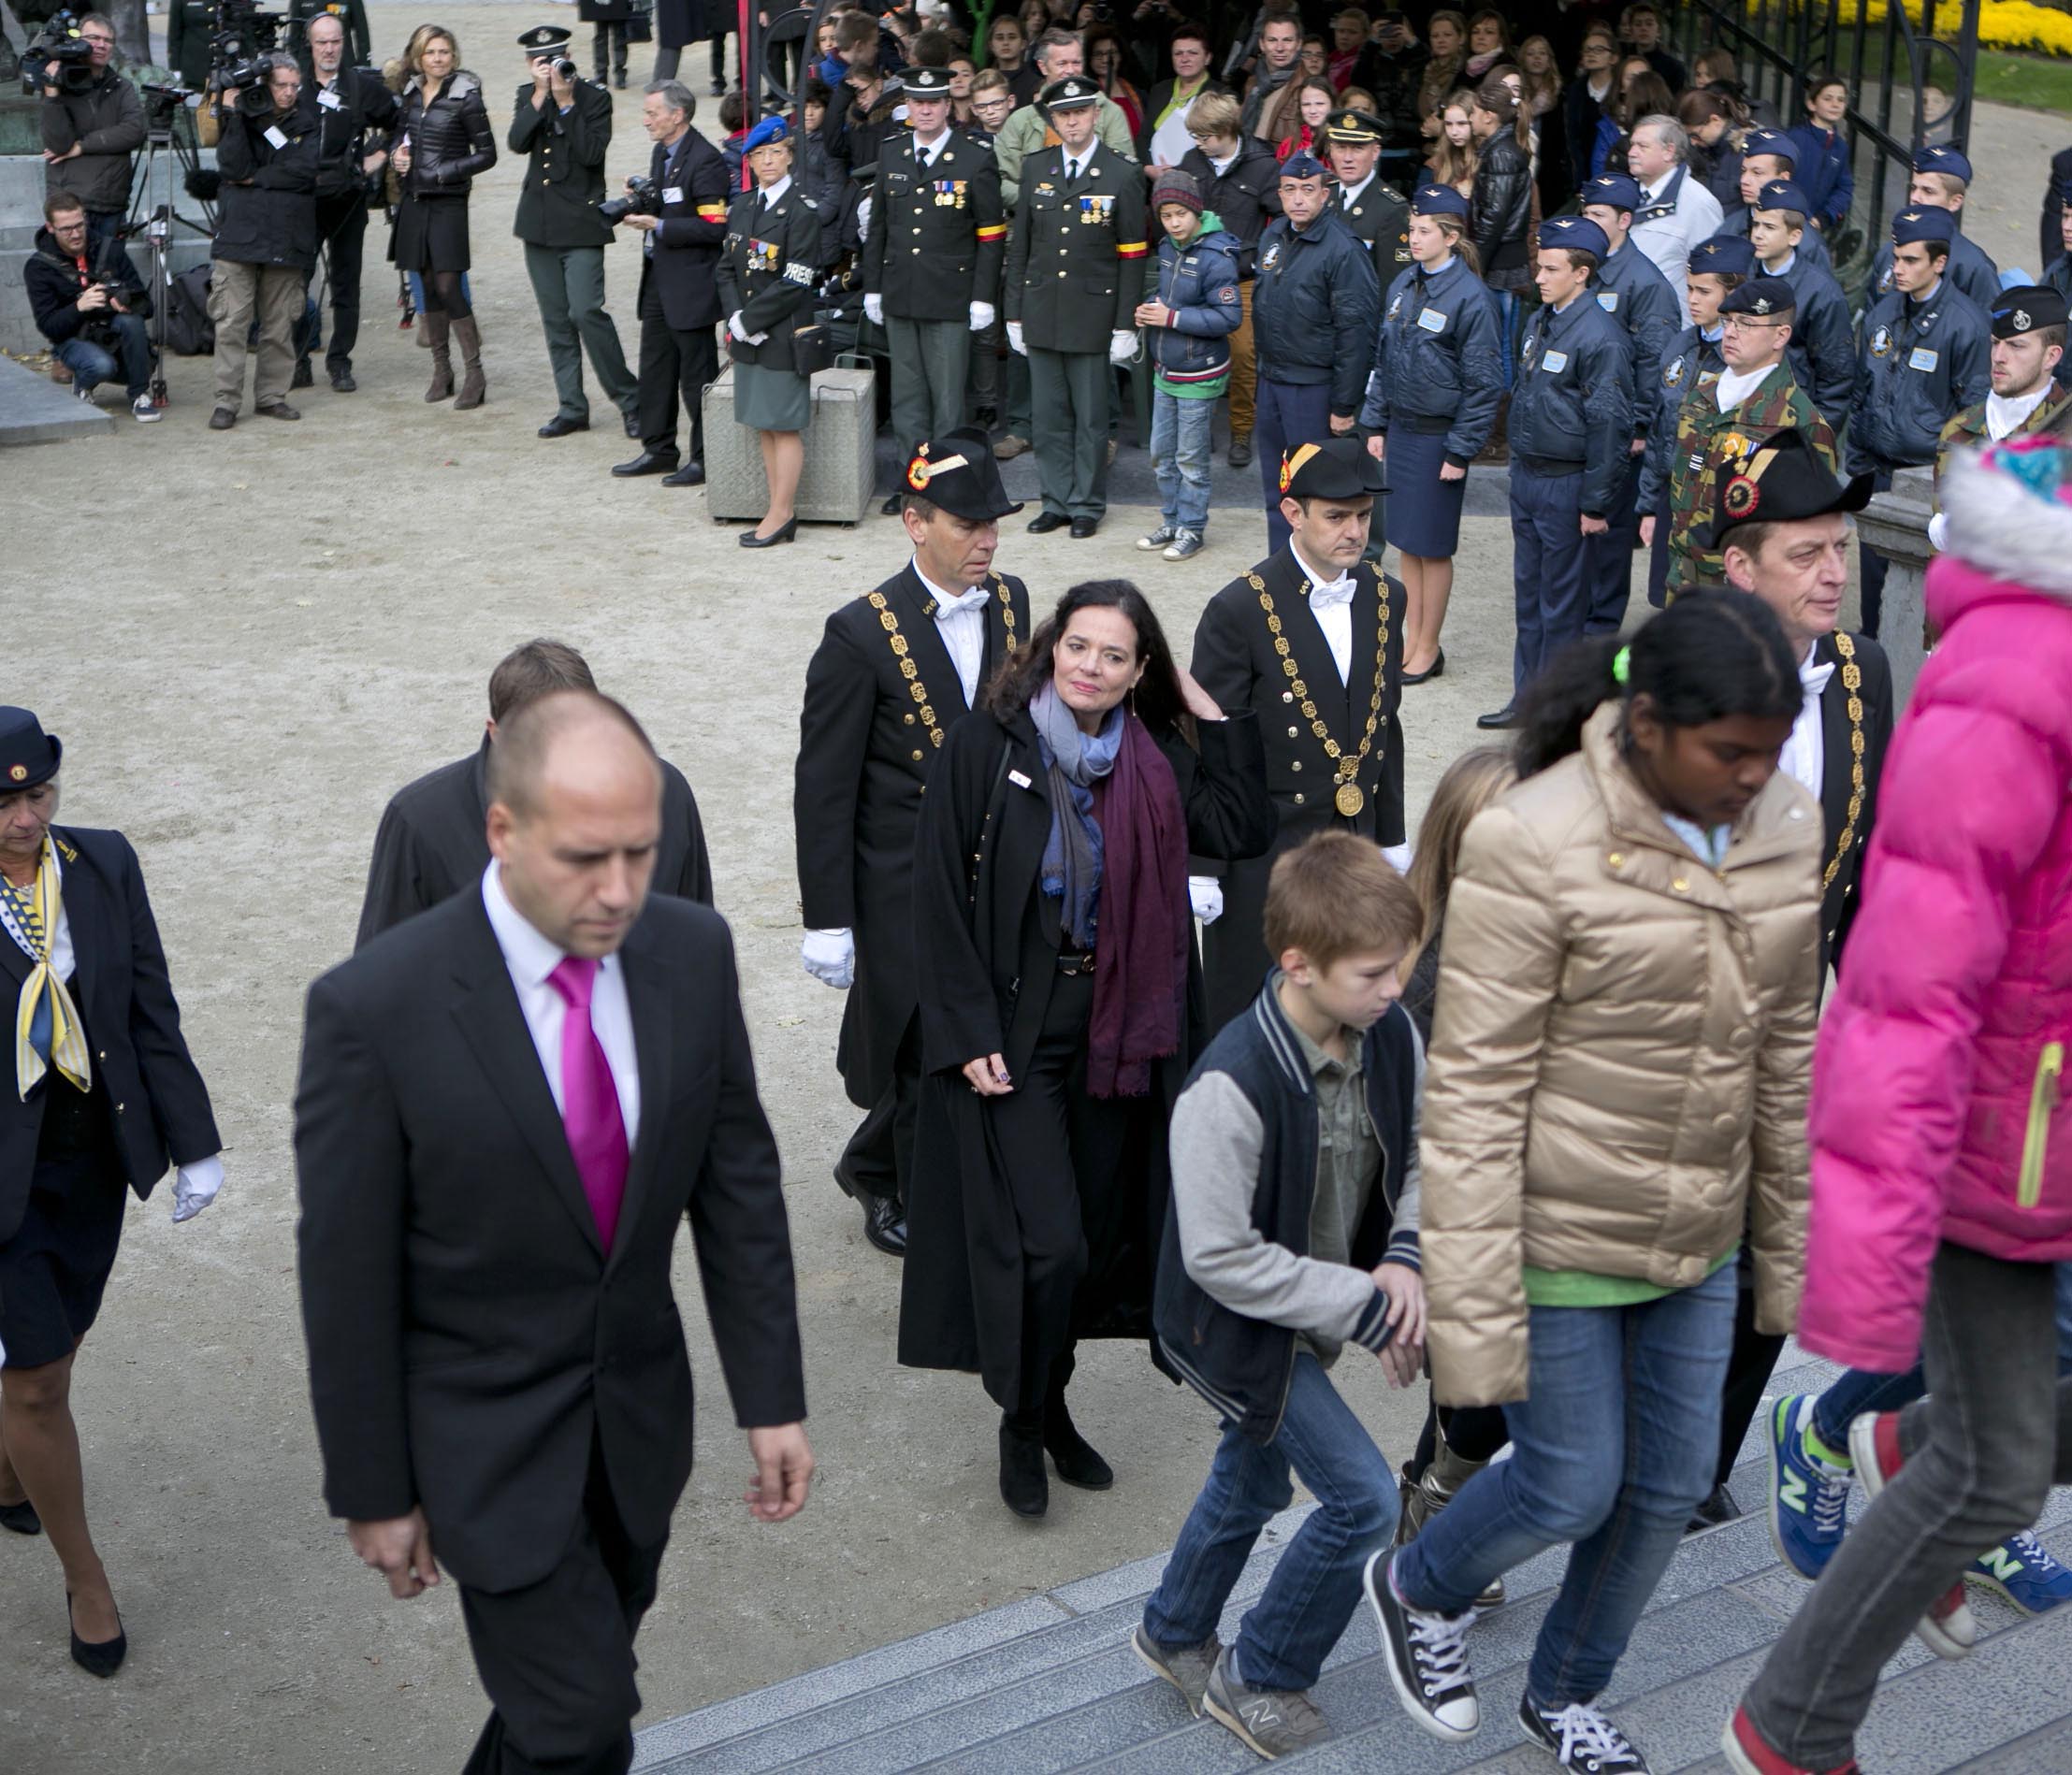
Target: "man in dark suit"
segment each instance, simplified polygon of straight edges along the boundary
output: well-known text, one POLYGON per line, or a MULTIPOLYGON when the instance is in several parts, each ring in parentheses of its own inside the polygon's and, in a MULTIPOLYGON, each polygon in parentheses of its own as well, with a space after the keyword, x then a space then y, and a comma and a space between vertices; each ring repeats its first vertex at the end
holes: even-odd
MULTIPOLYGON (((447 899, 476 881, 490 857, 485 830, 488 765, 500 723, 537 698, 559 690, 596 691, 595 682, 583 657, 564 642, 535 639, 500 660, 489 682, 489 714, 483 741, 474 754, 422 776, 398 792, 386 807, 377 831, 355 947, 363 947, 384 931, 447 899)), ((708 903, 714 899, 709 861, 695 799, 680 771, 664 761, 662 828, 653 877, 656 892, 708 903)))
POLYGON ((1022 509, 1007 499, 984 432, 970 428, 920 443, 906 465, 902 519, 914 553, 905 570, 832 613, 807 671, 795 778, 794 815, 806 969, 828 986, 849 990, 836 1062, 852 1103, 868 1112, 834 1168, 837 1184, 863 1203, 865 1237, 893 1256, 906 1251, 904 1205, 920 1082, 911 900, 912 846, 922 794, 944 738, 976 703, 980 687, 1030 632, 1029 600, 1022 583, 992 570, 1000 519, 1022 509))
POLYGON ((1406 591, 1398 580, 1379 576, 1367 552, 1371 514, 1384 487, 1383 470, 1357 439, 1336 439, 1294 449, 1282 477, 1282 513, 1291 532, 1289 543, 1211 598, 1196 628, 1191 671, 1208 695, 1225 710, 1257 713, 1279 829, 1266 855, 1190 877, 1190 896, 1204 924, 1203 962, 1208 1025, 1212 1033, 1256 998, 1271 960, 1262 931, 1267 887, 1274 859, 1323 829, 1345 830, 1373 839, 1398 867, 1406 866, 1402 739, 1399 715, 1406 591))
POLYGON ((558 412, 538 429, 540 438, 553 439, 589 429, 589 407, 581 374, 585 348, 605 397, 621 411, 628 436, 635 435, 635 382, 625 362, 616 326, 605 308, 604 252, 612 228, 594 207, 603 195, 603 169, 613 131, 610 91, 563 72, 571 33, 563 26, 537 26, 519 36, 531 79, 517 90, 507 142, 512 152, 529 157, 513 232, 524 244, 527 268, 542 320, 558 394, 558 412))
MULTIPOLYGON (((311 69, 309 87, 318 107, 319 144, 316 180, 316 225, 326 267, 332 327, 325 359, 331 387, 344 394, 356 390, 351 361, 358 332, 364 238, 368 224, 369 178, 386 166, 386 150, 369 150, 369 141, 393 124, 398 113, 398 98, 373 70, 346 64, 347 21, 329 9, 312 16, 305 29, 311 69)), ((293 386, 312 385, 312 337, 304 333, 293 386)))
POLYGON ((716 327, 723 317, 715 276, 725 238, 732 184, 724 157, 691 124, 696 100, 686 86, 670 79, 653 84, 643 101, 644 124, 654 144, 648 174, 661 198, 658 214, 627 214, 623 224, 641 233, 643 260, 637 310, 641 325, 637 433, 643 444, 639 456, 612 469, 616 477, 662 473, 665 486, 692 486, 703 483, 702 393, 719 375, 716 327), (676 439, 679 396, 689 415, 689 455, 679 459, 676 439))
POLYGON ((711 909, 648 891, 661 831, 662 770, 645 734, 623 707, 587 691, 539 698, 508 719, 489 760, 488 865, 475 887, 374 943, 312 986, 296 1105, 299 1272, 326 1505, 400 1599, 454 1572, 472 1652, 494 1710, 467 1766, 468 1775, 622 1775, 631 1763, 636 1630, 654 1596, 672 1515, 692 1466, 693 1383, 670 1275, 675 1228, 688 1217, 727 1389, 757 1466, 749 1505, 761 1521, 783 1521, 804 1505, 811 1476, 791 1257, 776 1149, 756 1090, 730 931, 711 909))

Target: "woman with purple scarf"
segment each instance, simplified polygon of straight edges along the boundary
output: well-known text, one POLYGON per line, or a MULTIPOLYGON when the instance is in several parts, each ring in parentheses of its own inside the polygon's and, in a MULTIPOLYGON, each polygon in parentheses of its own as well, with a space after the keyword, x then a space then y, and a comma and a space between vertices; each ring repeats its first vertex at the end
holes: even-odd
POLYGON ((1275 832, 1260 737, 1249 712, 1227 716, 1177 664, 1144 595, 1125 581, 1079 584, 993 679, 973 714, 951 729, 925 796, 916 841, 915 919, 924 1087, 910 1188, 898 1360, 909 1366, 977 1371, 1004 1414, 999 1434, 1001 1495, 1018 1516, 1041 1517, 1048 1507, 1047 1450, 1065 1483, 1106 1490, 1113 1471, 1074 1427, 1064 1398, 1081 1337, 1149 1337, 1152 1282, 1167 1195, 1166 1133, 1170 1109, 1202 1040, 1201 990, 1187 891, 1190 855, 1237 861, 1267 851, 1275 832))

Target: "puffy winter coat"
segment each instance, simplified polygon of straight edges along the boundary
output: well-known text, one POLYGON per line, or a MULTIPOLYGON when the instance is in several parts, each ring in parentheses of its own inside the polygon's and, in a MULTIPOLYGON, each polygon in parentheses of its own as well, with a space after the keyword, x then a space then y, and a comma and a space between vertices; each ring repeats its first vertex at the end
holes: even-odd
POLYGON ((397 139, 407 134, 411 144, 411 168, 403 181, 405 191, 413 195, 468 195, 472 179, 495 166, 499 151, 477 78, 466 70, 456 70, 427 108, 422 77, 413 76, 403 94, 397 139))
POLYGON ((1582 750, 1517 785, 1469 826, 1450 897, 1422 1116, 1422 1247, 1435 1393, 1445 1405, 1500 1404, 1527 1396, 1529 1352, 1522 1266, 1640 1278, 1665 1289, 1695 1286, 1746 1234, 1754 1260, 1757 1323, 1772 1334, 1791 1330, 1802 1281, 1806 1169, 1805 1110, 1817 1009, 1821 812, 1810 795, 1780 771, 1742 815, 1721 869, 1707 869, 1671 830, 1619 754, 1620 704, 1608 701, 1587 721, 1582 750))
POLYGON ((1817 1277, 1798 1335, 1817 1353, 1875 1371, 1900 1372, 1917 1361, 1932 1261, 1940 1240, 2012 1261, 2072 1260, 2072 1113, 2061 1087, 2072 1034, 2072 509, 2031 491, 2001 464, 2048 465, 2060 498, 2072 460, 2061 440, 2034 438, 2014 448, 1954 457, 1944 484, 1949 551, 1929 570, 1929 615, 1942 633, 1891 741, 1848 959, 1818 1044, 1811 1121, 1813 1191, 1809 1264, 1817 1277))
POLYGON ((1179 247, 1168 235, 1161 239, 1148 276, 1143 299, 1161 303, 1175 313, 1171 325, 1147 329, 1147 347, 1159 371, 1174 382, 1210 382, 1228 373, 1231 358, 1229 337, 1242 323, 1238 259, 1240 244, 1210 211, 1185 248, 1179 247))
POLYGON ((1502 130, 1481 144, 1471 204, 1470 230, 1486 279, 1496 272, 1515 271, 1526 265, 1532 187, 1529 161, 1510 130, 1502 130))

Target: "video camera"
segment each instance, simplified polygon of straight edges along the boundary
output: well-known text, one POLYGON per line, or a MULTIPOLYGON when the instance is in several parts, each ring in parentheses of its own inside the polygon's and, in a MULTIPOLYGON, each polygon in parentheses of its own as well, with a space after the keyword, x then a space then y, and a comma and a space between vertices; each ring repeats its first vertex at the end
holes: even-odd
POLYGON ((595 207, 599 215, 610 224, 615 225, 630 215, 659 216, 663 197, 654 179, 633 175, 626 180, 627 195, 601 200, 595 207))
POLYGON ((258 10, 251 0, 214 0, 209 91, 215 94, 233 87, 247 93, 263 84, 264 70, 258 65, 260 58, 280 50, 280 29, 286 21, 286 14, 258 10))
POLYGON ((23 94, 32 97, 40 96, 46 87, 55 87, 62 95, 84 93, 93 83, 92 47, 79 33, 79 17, 69 9, 60 9, 49 20, 21 55, 20 69, 23 94))

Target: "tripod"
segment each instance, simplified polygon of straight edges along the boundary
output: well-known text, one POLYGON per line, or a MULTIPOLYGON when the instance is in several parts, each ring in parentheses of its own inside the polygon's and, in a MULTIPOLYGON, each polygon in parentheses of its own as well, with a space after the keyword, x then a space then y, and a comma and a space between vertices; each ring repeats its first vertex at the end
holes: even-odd
POLYGON ((216 230, 212 206, 203 201, 200 222, 178 211, 170 187, 174 173, 180 173, 181 189, 188 189, 201 167, 191 123, 182 140, 177 125, 183 108, 180 100, 147 90, 147 147, 135 179, 128 218, 117 232, 122 238, 142 235, 152 257, 148 284, 152 306, 147 331, 153 357, 150 394, 154 404, 163 408, 167 397, 163 366, 170 279, 169 250, 175 225, 211 240, 216 230))

